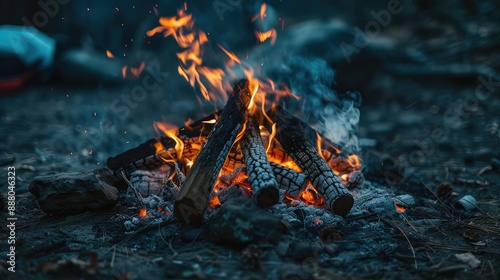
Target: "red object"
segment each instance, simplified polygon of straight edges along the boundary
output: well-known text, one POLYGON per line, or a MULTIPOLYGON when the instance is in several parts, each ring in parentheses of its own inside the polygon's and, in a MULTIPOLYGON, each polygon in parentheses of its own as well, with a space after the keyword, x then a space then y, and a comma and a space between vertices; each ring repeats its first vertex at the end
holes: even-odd
POLYGON ((3 91, 15 90, 21 88, 23 84, 27 81, 32 77, 32 73, 28 72, 22 74, 17 76, 0 78, 0 92, 3 91))

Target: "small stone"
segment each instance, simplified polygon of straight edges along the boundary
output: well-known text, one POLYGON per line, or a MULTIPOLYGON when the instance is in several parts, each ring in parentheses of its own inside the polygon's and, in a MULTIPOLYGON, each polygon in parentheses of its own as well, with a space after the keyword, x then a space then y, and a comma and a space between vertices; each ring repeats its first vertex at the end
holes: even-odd
POLYGON ((115 177, 110 169, 105 168, 87 172, 66 172, 35 177, 29 187, 29 191, 36 197, 41 209, 45 212, 55 214, 74 214, 90 210, 97 210, 108 209, 116 205, 118 198, 118 189, 123 188, 124 182, 115 177))
POLYGON ((467 211, 471 211, 475 210, 478 206, 476 199, 473 196, 469 195, 465 195, 464 197, 460 198, 457 202, 457 206, 467 211))

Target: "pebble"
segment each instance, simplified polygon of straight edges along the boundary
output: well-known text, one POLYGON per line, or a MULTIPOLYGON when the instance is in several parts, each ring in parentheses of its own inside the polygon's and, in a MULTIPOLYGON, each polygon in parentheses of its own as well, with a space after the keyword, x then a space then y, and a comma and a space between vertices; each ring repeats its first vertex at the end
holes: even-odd
POLYGON ((471 211, 475 210, 478 206, 476 199, 472 196, 470 195, 465 195, 457 201, 457 206, 467 211, 471 211))

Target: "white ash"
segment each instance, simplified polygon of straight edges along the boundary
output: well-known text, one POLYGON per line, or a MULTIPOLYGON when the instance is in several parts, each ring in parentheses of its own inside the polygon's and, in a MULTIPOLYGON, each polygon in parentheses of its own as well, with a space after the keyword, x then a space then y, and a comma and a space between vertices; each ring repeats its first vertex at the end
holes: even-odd
POLYGON ((131 218, 133 219, 127 220, 123 223, 128 232, 129 231, 135 228, 140 222, 140 220, 136 217, 131 218))
POLYGON ((163 200, 172 203, 174 203, 180 191, 180 187, 177 186, 172 180, 168 180, 166 184, 163 189, 162 196, 163 196, 163 200))
MULTIPOLYGON (((281 202, 270 208, 270 211, 279 218, 292 229, 304 229, 312 231, 316 231, 327 226, 346 226, 344 218, 333 214, 322 206, 308 205, 304 202, 297 200, 289 201, 285 199, 284 190, 280 190, 280 201, 287 201, 287 204, 281 202)), ((349 176, 358 179, 354 180, 358 182, 363 182, 363 188, 357 188, 352 192, 355 198, 355 204, 346 218, 370 213, 374 213, 384 216, 391 217, 400 213, 395 208, 393 196, 382 187, 368 181, 361 180, 362 176, 357 177, 362 172, 356 171, 349 176)), ((139 220, 156 223, 173 219, 173 211, 174 203, 180 188, 171 181, 167 180, 161 186, 159 194, 153 194, 143 197, 142 201, 147 210, 147 216, 139 220)), ((158 180, 158 178, 166 178, 165 174, 161 174, 162 171, 155 170, 147 172, 142 171, 135 173, 135 177, 140 177, 142 181, 149 180, 158 180)), ((376 223, 371 223, 362 220, 349 223, 349 227, 354 226, 358 226, 363 228, 381 226, 376 223)), ((205 221, 215 213, 214 209, 209 207, 205 214, 205 221)), ((235 195, 231 195, 227 200, 243 196, 241 191, 235 195)), ((128 222, 126 227, 130 227, 132 223, 128 222)), ((403 201, 404 196, 398 198, 403 201)), ((211 195, 218 195, 214 193, 211 195)))
POLYGON ((386 216, 390 217, 398 213, 395 206, 392 196, 385 190, 382 187, 370 182, 366 182, 363 188, 358 189, 352 193, 355 199, 353 208, 351 210, 349 215, 361 215, 369 213, 374 213, 378 214, 382 216, 386 216))
POLYGON ((298 228, 302 227, 311 230, 326 226, 335 226, 344 222, 343 218, 321 208, 317 206, 309 205, 299 200, 291 202, 289 207, 284 203, 277 204, 270 208, 271 212, 288 224, 293 228, 298 228))

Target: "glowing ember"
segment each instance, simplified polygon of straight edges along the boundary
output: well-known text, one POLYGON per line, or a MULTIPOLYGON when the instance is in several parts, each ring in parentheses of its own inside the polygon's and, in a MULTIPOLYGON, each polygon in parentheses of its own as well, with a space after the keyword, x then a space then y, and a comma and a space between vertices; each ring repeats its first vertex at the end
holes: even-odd
POLYGON ((139 217, 143 218, 147 216, 147 211, 145 207, 143 207, 139 209, 139 217))
POLYGON ((213 120, 203 121, 202 122, 202 123, 211 124, 215 124, 216 123, 216 119, 211 119, 213 120))
POLYGON ((323 199, 319 196, 317 191, 312 185, 308 185, 307 188, 302 191, 299 195, 299 199, 300 199, 306 203, 306 204, 319 206, 319 205, 323 204, 323 199))
POLYGON ((108 58, 114 58, 113 54, 108 50, 106 50, 106 54, 108 58))
POLYGON ((215 208, 221 205, 221 204, 218 197, 216 196, 212 196, 210 200, 210 206, 211 208, 215 208))
POLYGON ((404 213, 406 210, 407 209, 403 206, 395 202, 394 205, 395 203, 395 207, 398 212, 404 213))
POLYGON ((339 177, 344 181, 347 181, 349 177, 349 175, 347 174, 343 174, 339 177))
POLYGON ((127 66, 123 66, 121 70, 122 74, 122 77, 125 78, 127 73, 127 69, 128 67, 127 66))

